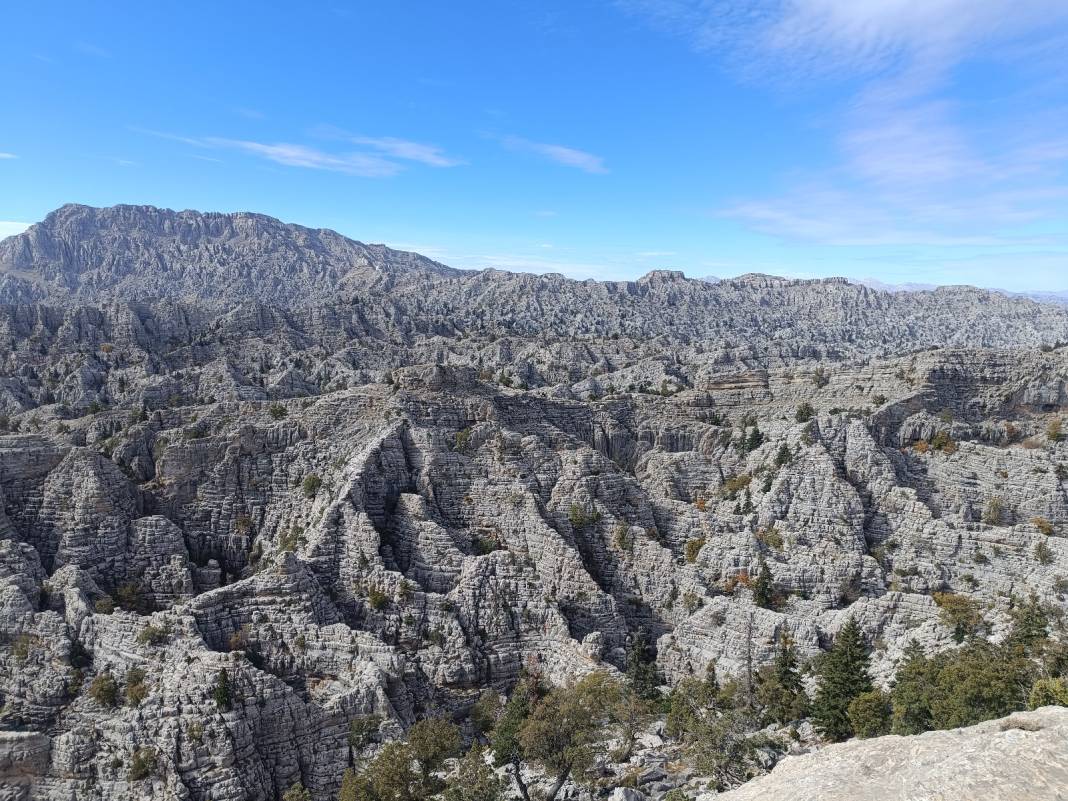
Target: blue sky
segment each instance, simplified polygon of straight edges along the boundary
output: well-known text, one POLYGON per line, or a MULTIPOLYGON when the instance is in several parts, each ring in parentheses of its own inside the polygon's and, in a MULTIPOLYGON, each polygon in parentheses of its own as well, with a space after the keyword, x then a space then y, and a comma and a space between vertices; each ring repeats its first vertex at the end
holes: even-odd
POLYGON ((303 224, 333 228, 358 239, 415 249, 455 266, 562 272, 577 278, 634 278, 654 268, 682 269, 690 276, 727 276, 754 271, 800 276, 841 275, 892 282, 967 283, 1013 289, 1068 290, 1068 4, 1062 0, 839 0, 624 0, 620 2, 453 3, 35 3, 14 1, 5 8, 5 44, 0 53, 0 234, 10 234, 64 203, 145 203, 175 208, 258 211, 303 224))

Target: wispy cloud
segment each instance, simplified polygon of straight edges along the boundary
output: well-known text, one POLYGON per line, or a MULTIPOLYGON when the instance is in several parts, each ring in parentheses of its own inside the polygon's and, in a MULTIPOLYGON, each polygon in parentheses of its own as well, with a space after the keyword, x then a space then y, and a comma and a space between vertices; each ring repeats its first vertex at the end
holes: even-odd
POLYGON ((364 177, 389 177, 402 171, 405 166, 403 162, 413 162, 436 167, 453 166, 464 162, 447 157, 440 148, 400 139, 344 136, 346 143, 359 146, 364 149, 345 152, 335 152, 302 144, 285 142, 268 142, 222 137, 192 137, 142 128, 131 128, 137 132, 177 142, 201 149, 238 151, 286 166, 335 172, 364 177))
POLYGON ((1064 130, 1065 107, 1041 113, 1034 97, 1024 104, 1009 90, 984 98, 984 115, 978 119, 959 105, 954 83, 957 67, 975 58, 997 59, 1001 68, 1059 74, 1066 68, 1063 48, 1046 48, 1041 43, 1065 32, 1068 5, 1060 0, 863 0, 756 0, 748 5, 699 0, 625 0, 623 6, 684 39, 698 51, 725 52, 743 77, 807 90, 831 81, 853 87, 850 97, 824 120, 837 161, 816 172, 809 164, 783 178, 784 189, 775 196, 740 199, 720 212, 770 234, 834 245, 1014 246, 1048 244, 1050 239, 1023 233, 1028 227, 1062 216, 1068 202, 1068 184, 1062 172, 1068 161, 1068 134, 1064 130))
POLYGON ((401 165, 374 155, 363 153, 331 154, 315 148, 291 143, 269 143, 213 137, 202 140, 209 146, 236 150, 257 156, 281 165, 337 172, 366 177, 387 177, 396 174, 402 169, 401 165))
POLYGON ((15 154, 7 152, 0 152, 0 160, 16 159, 17 157, 15 154))
POLYGON ((536 142, 517 136, 508 136, 501 140, 503 145, 509 149, 534 153, 554 162, 590 173, 599 174, 608 173, 603 158, 588 152, 574 148, 556 144, 536 142))
POLYGON ((435 167, 450 167, 465 164, 463 160, 446 155, 440 147, 392 137, 376 137, 354 136, 349 139, 353 144, 368 147, 381 153, 386 156, 402 160, 412 161, 435 167))

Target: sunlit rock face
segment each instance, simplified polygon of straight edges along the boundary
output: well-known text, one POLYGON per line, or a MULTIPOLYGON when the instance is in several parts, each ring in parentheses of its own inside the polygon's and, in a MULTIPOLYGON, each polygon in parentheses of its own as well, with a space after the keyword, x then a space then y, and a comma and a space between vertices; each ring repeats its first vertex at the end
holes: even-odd
MULTIPOLYGON (((591 671, 621 669, 629 641, 644 633, 669 684, 715 664, 723 677, 770 661, 779 634, 789 631, 803 658, 817 655, 851 617, 872 643, 874 678, 885 683, 909 641, 933 652, 956 644, 933 596, 957 592, 982 602, 987 634, 1004 635, 1011 598, 1032 595, 1063 610, 1068 589, 1068 447, 1055 428, 1066 401, 1068 311, 964 288, 892 295, 838 281, 793 281, 755 275, 713 284, 659 272, 633 283, 572 282, 560 277, 455 271, 426 259, 259 217, 69 206, 0 248, 0 606, 0 783, 17 799, 270 799, 298 780, 318 799, 334 798, 343 769, 361 753, 348 739, 352 720, 378 714, 385 739, 427 714, 463 714, 485 687, 507 691, 525 670, 562 683, 591 671), (773 601, 758 607, 752 585, 765 564, 773 577, 773 601), (131 763, 148 748, 156 757, 152 778, 131 780, 131 763), (109 675, 117 687, 115 707, 91 688, 109 675), (128 677, 140 671, 143 693, 127 702, 128 677)), ((1041 731, 1063 727, 1050 712, 1041 731)))

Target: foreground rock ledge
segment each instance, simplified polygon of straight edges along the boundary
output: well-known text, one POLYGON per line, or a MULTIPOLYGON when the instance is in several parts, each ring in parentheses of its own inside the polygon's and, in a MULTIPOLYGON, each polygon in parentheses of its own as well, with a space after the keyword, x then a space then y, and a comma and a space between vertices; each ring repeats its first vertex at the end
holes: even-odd
POLYGON ((890 736, 838 744, 810 754, 785 758, 771 773, 730 792, 713 797, 718 801, 903 801, 1059 801, 1068 798, 1068 707, 1046 707, 961 729, 931 732, 911 737, 890 736))

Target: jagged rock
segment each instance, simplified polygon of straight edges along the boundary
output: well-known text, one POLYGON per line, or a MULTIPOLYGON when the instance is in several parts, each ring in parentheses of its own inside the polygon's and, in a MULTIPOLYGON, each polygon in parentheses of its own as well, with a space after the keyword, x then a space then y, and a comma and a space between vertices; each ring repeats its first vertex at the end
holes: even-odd
MULTIPOLYGON (((483 688, 506 692, 526 670, 560 684, 595 670, 619 671, 637 635, 654 644, 656 662, 668 684, 715 666, 723 678, 767 664, 786 631, 804 658, 817 656, 852 617, 873 647, 873 678, 885 686, 910 641, 932 653, 957 644, 933 593, 961 593, 981 603, 984 633, 1004 637, 1013 600, 1033 593, 1055 610, 1068 609, 1068 448, 1055 429, 1068 397, 1068 349, 1047 347, 1068 337, 1068 310, 963 288, 893 295, 838 281, 795 281, 755 275, 713 284, 662 271, 635 282, 571 282, 562 277, 458 272, 418 257, 251 215, 65 207, 0 248, 0 423, 0 722, 0 782, 33 799, 267 799, 299 779, 318 801, 335 797, 343 767, 361 756, 348 743, 349 726, 366 715, 381 716, 378 739, 394 738, 419 717, 438 713, 462 719, 483 688), (138 701, 104 707, 86 691, 97 677, 111 675, 123 700, 130 669, 144 672, 138 701), (155 773, 132 781, 128 767, 138 749, 156 749, 155 773), (774 587, 759 607, 752 583, 766 565, 774 587), (216 700, 220 671, 228 675, 231 703, 216 700)), ((644 734, 639 797, 701 786, 660 733, 644 734)))

